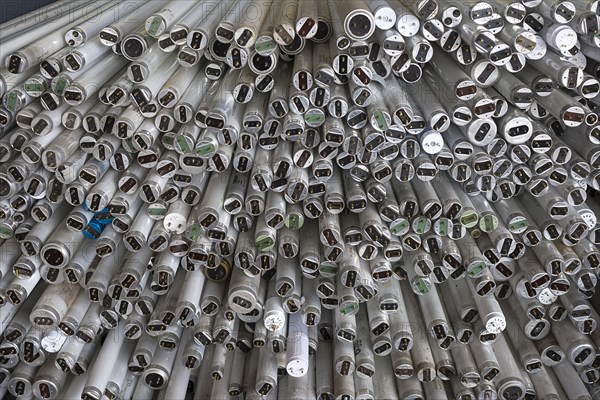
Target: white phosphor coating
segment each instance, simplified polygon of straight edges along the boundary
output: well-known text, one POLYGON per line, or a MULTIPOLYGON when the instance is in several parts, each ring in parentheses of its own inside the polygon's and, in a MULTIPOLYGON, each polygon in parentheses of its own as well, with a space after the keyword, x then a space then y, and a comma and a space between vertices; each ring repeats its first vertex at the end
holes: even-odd
POLYGON ((568 26, 562 25, 553 25, 549 30, 546 36, 546 40, 560 50, 566 50, 571 48, 576 45, 578 39, 578 35, 573 29, 568 26))
POLYGON ((398 15, 396 26, 397 29, 400 34, 405 37, 411 37, 415 35, 419 32, 420 26, 420 22, 418 18, 414 14, 410 13, 406 13, 398 15))
POLYGON ((549 305, 554 303, 558 298, 558 296, 552 292, 550 288, 545 288, 540 291, 540 292, 537 297, 540 302, 541 303, 545 305, 549 305))
POLYGON ((265 326, 267 330, 275 332, 281 329, 285 326, 286 320, 286 314, 282 306, 281 300, 278 296, 267 298, 265 306, 265 313, 263 321, 265 326))
POLYGON ((547 44, 541 37, 537 36, 535 38, 536 43, 534 48, 529 53, 525 54, 525 57, 532 60, 538 60, 542 58, 543 58, 547 51, 547 44))
POLYGON ((425 131, 425 132, 421 134, 421 146, 424 151, 428 154, 437 154, 442 150, 444 145, 444 141, 442 135, 437 130, 430 129, 425 131))
POLYGON ((494 312, 485 319, 485 327, 487 331, 491 333, 498 334, 505 330, 507 325, 506 319, 503 314, 499 313, 498 312, 496 316, 494 312))
POLYGON ((182 201, 178 200, 169 206, 169 209, 163 221, 164 228, 168 231, 178 234, 182 234, 186 230, 187 224, 187 218, 190 212, 190 206, 186 204, 182 201))
POLYGON ((164 226, 166 230, 178 234, 185 232, 187 219, 181 214, 172 213, 165 216, 164 221, 164 226))
POLYGON ((375 21, 376 27, 382 30, 387 30, 392 28, 397 21, 397 17, 395 12, 389 7, 382 6, 377 9, 374 12, 375 21))
POLYGON ((579 212, 579 215, 591 230, 594 228, 598 222, 598 221, 597 217, 593 211, 589 210, 586 210, 582 212, 579 212))
POLYGON ((41 344, 43 349, 50 353, 56 353, 60 350, 67 339, 68 338, 62 330, 58 329, 55 329, 48 331, 42 339, 41 344))
POLYGON ((309 352, 308 327, 302 322, 301 313, 295 313, 290 315, 288 327, 287 348, 286 354, 287 356, 287 360, 286 369, 289 375, 293 377, 301 377, 307 374, 309 366, 309 352))

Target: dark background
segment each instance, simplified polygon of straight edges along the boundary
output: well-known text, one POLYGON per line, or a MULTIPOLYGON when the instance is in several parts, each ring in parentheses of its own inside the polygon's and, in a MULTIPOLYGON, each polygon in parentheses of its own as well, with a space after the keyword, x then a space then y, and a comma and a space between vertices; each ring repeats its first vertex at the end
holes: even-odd
POLYGON ((3 23, 24 14, 54 2, 56 0, 0 0, 0 23, 3 23))

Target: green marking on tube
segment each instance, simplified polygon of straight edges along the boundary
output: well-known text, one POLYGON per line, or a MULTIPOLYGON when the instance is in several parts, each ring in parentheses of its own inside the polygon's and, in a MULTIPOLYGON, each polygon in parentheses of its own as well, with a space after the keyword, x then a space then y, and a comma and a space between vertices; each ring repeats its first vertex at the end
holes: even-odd
POLYGON ((255 243, 256 247, 260 250, 267 250, 274 245, 274 242, 272 238, 268 236, 260 235, 262 236, 258 236, 255 243))
POLYGON ((255 49, 258 53, 270 51, 276 47, 276 44, 274 40, 270 40, 262 41, 257 41, 255 45, 255 49))
POLYGON ((404 220, 403 221, 395 225, 391 228, 391 232, 396 235, 406 230, 408 226, 408 221, 404 220))
POLYGON ((39 93, 44 91, 44 86, 38 83, 28 83, 24 85, 25 90, 28 92, 34 92, 39 93))
POLYGON ((305 121, 309 123, 320 123, 324 121, 325 119, 324 115, 320 113, 316 113, 312 114, 307 114, 305 117, 305 121))
POLYGON ((415 231, 416 233, 421 234, 425 232, 425 228, 427 223, 427 219, 425 217, 421 216, 419 217, 418 217, 416 226, 415 231))
POLYGON ((200 226, 201 225, 194 224, 189 230, 188 239, 190 239, 192 241, 197 241, 200 236, 202 230, 200 226))
POLYGON ((482 262, 478 263, 477 263, 475 267, 471 269, 468 273, 471 277, 474 277, 478 275, 486 268, 486 264, 482 262))
POLYGON ((56 94, 60 96, 62 95, 68 83, 67 79, 63 76, 61 76, 57 78, 57 79, 54 91, 55 93, 56 94))
POLYGON ((417 289, 421 294, 425 294, 429 291, 426 284, 425 283, 422 279, 418 279, 415 281, 415 285, 417 289))
POLYGON ((441 218, 439 222, 438 228, 440 235, 447 235, 448 225, 448 220, 445 218, 441 218))
POLYGON ((196 149, 197 154, 203 156, 201 155, 206 155, 211 153, 215 151, 214 145, 210 144, 208 145, 204 145, 196 149))
POLYGON ((148 32, 151 36, 155 37, 158 33, 158 28, 159 30, 162 21, 160 17, 156 16, 152 21, 149 28, 148 27, 148 32))
POLYGON ((349 314, 350 313, 358 308, 358 304, 356 303, 350 303, 340 308, 340 313, 343 315, 349 314))
POLYGON ((12 92, 11 91, 8 95, 6 108, 10 111, 15 111, 16 107, 17 99, 18 98, 16 93, 12 92))
POLYGON ((380 130, 387 130, 388 128, 388 126, 383 114, 381 111, 378 111, 374 112, 374 117, 377 124, 380 130))
POLYGON ((178 143, 180 148, 183 153, 187 154, 190 152, 190 148, 188 144, 183 135, 181 135, 176 138, 177 143, 178 143))
POLYGON ((524 218, 518 218, 517 220, 508 225, 509 230, 513 233, 518 233, 516 232, 521 231, 524 229, 528 227, 528 223, 526 219, 524 218))
POLYGON ((478 218, 476 213, 474 212, 466 212, 460 217, 460 221, 465 227, 470 228, 474 227, 477 222, 478 218))

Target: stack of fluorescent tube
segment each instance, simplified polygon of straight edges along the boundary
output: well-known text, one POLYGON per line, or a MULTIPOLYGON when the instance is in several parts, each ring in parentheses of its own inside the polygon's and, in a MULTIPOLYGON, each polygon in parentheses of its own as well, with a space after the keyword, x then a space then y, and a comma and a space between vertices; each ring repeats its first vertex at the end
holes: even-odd
POLYGON ((0 332, 0 394, 19 399, 412 399, 437 400, 600 399, 600 296, 595 293, 600 267, 600 95, 600 6, 597 0, 450 1, 446 0, 226 0, 222 1, 64 0, 0 25, 0 332))

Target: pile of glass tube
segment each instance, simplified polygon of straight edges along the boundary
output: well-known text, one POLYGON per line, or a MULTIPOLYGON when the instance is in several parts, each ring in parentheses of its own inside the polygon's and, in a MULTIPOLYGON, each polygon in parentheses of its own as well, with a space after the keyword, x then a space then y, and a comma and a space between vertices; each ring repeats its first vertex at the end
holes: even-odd
POLYGON ((0 397, 24 399, 141 400, 261 399, 600 400, 600 294, 595 291, 600 269, 600 33, 599 0, 494 0, 489 2, 442 0, 93 0, 61 0, 0 26, 0 397))

